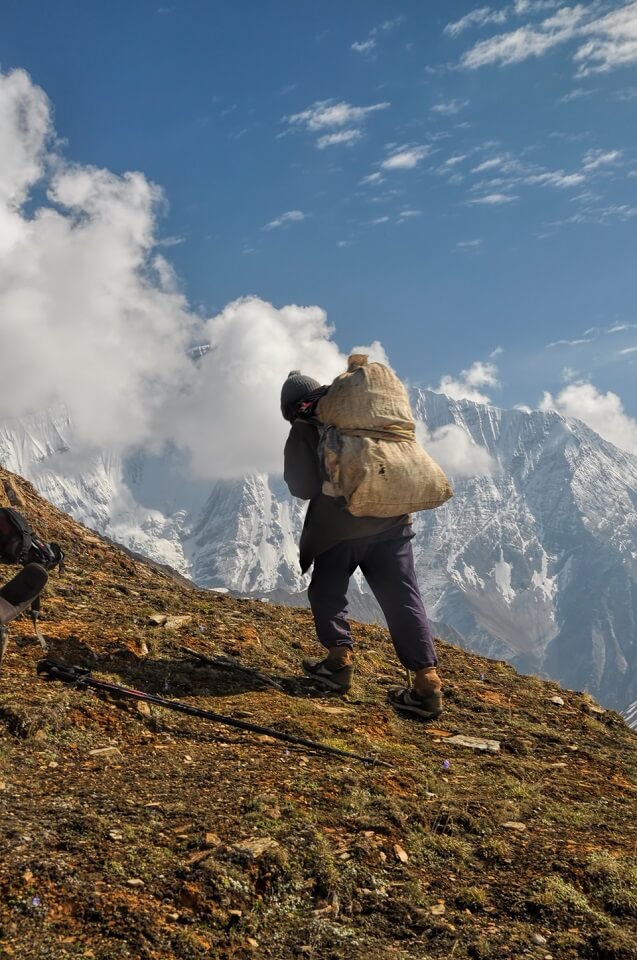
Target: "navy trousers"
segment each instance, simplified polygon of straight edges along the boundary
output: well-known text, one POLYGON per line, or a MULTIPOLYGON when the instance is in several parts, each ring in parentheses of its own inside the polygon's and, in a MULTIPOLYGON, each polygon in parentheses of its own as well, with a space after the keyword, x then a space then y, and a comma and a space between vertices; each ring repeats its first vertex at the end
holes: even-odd
POLYGON ((342 541, 315 558, 308 594, 319 641, 328 649, 337 646, 353 647, 350 625, 347 618, 347 590, 351 576, 359 566, 384 614, 397 655, 404 668, 414 671, 437 665, 437 657, 427 616, 415 575, 410 527, 402 527, 377 536, 342 541))

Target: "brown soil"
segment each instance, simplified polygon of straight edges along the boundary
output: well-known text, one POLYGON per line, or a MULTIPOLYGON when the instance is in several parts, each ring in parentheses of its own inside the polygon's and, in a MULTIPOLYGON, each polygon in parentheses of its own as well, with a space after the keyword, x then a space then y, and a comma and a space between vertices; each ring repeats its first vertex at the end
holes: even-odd
POLYGON ((384 760, 389 766, 366 767, 204 721, 39 679, 34 671, 40 654, 26 619, 15 622, 0 680, 0 956, 18 960, 222 958, 457 958, 637 958, 637 738, 612 711, 597 713, 590 698, 440 643, 447 709, 434 726, 398 717, 385 702, 386 685, 403 679, 383 629, 357 624, 357 675, 351 696, 328 699, 297 675, 300 655, 317 652, 309 612, 230 598, 190 587, 161 568, 132 558, 51 507, 20 479, 0 470, 0 506, 14 502, 43 536, 60 541, 69 555, 66 575, 52 575, 43 606, 52 657, 91 669, 96 676, 384 760), (262 685, 255 679, 197 663, 180 652, 185 645, 212 656, 229 655, 280 680, 284 693, 262 685), (500 741, 500 753, 483 753, 448 742, 457 733, 500 741), (156 613, 192 618, 174 630, 148 624, 156 613))

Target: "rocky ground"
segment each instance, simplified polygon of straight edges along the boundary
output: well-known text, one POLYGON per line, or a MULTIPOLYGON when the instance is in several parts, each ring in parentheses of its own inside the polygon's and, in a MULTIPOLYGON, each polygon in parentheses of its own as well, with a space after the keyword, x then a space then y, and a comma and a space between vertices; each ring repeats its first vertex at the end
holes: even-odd
POLYGON ((38 679, 35 668, 41 654, 26 619, 15 622, 0 681, 0 956, 19 960, 223 958, 410 958, 589 958, 593 960, 637 959, 637 738, 614 712, 600 710, 587 695, 516 674, 510 667, 440 644, 447 710, 436 726, 399 718, 385 703, 386 686, 403 678, 381 628, 357 625, 358 669, 354 690, 346 699, 328 699, 296 676, 300 655, 316 651, 309 612, 211 594, 120 551, 49 506, 25 482, 0 470, 0 505, 17 505, 45 537, 61 541, 69 558, 65 576, 52 575, 43 606, 52 657, 93 670, 96 676, 375 758, 374 766, 327 756, 214 723, 38 679), (234 658, 279 680, 283 690, 265 686, 253 677, 197 662, 183 648, 234 658))

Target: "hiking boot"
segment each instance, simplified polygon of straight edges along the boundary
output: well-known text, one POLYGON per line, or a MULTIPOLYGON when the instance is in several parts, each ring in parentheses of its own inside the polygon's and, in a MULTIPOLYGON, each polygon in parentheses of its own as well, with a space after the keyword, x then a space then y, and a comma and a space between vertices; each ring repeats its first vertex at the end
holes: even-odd
POLYGON ((399 712, 407 712, 426 720, 436 719, 442 713, 443 707, 442 693, 438 691, 427 694, 420 694, 414 688, 400 687, 390 687, 387 696, 388 702, 399 712))
POLYGON ((341 694, 347 693, 351 687, 354 669, 352 662, 338 661, 328 657, 322 660, 304 658, 301 665, 305 674, 313 679, 320 685, 341 694))

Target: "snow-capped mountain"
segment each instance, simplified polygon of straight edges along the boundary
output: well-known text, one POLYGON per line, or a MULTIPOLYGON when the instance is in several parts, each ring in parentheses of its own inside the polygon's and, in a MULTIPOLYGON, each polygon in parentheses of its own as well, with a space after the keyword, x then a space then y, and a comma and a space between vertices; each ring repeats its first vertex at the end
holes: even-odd
MULTIPOLYGON (((413 391, 413 408, 435 443, 446 434, 448 448, 459 428, 490 457, 491 471, 473 477, 452 476, 456 496, 442 508, 417 515, 415 549, 418 575, 432 619, 457 631, 468 647, 513 661, 520 669, 554 677, 570 687, 587 688, 607 705, 623 708, 637 700, 637 458, 619 450, 581 423, 552 412, 507 411, 426 391, 413 391)), ((217 481, 211 488, 188 478, 175 450, 159 458, 140 453, 124 459, 101 453, 82 463, 73 454, 72 428, 62 409, 0 426, 0 463, 33 481, 47 498, 81 521, 133 549, 191 575, 200 584, 295 603, 303 602, 306 582, 298 570, 297 547, 305 506, 291 498, 281 478, 259 474, 235 481, 217 481)), ((359 580, 352 589, 353 613, 372 616, 374 607, 359 580)))

